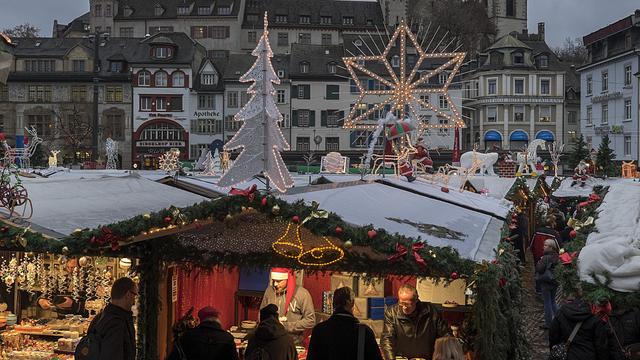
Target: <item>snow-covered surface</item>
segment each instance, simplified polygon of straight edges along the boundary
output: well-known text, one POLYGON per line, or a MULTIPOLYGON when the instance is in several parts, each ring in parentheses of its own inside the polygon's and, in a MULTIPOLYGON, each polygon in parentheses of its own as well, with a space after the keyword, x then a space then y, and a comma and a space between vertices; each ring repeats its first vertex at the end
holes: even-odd
POLYGON ((141 176, 119 172, 112 174, 92 170, 84 173, 72 172, 48 178, 22 178, 22 184, 27 190, 33 205, 33 216, 29 221, 36 225, 64 235, 71 234, 76 228, 92 228, 131 218, 141 214, 160 210, 173 205, 179 207, 188 206, 208 199, 182 190, 155 182, 141 176))
POLYGON ((63 168, 59 168, 61 171, 55 173, 49 176, 48 179, 60 180, 65 179, 71 180, 76 179, 95 179, 102 178, 106 176, 111 177, 125 177, 135 173, 148 180, 155 181, 172 176, 164 171, 156 170, 135 170, 137 171, 129 170, 72 170, 63 168))
POLYGON ((470 179, 471 184, 479 191, 483 189, 487 189, 487 196, 497 199, 504 199, 507 194, 514 184, 516 178, 507 178, 487 176, 476 176, 470 179))
POLYGON ((572 187, 573 179, 570 177, 563 180, 557 190, 554 191, 552 195, 556 197, 588 197, 593 191, 593 187, 599 185, 605 185, 609 182, 598 178, 589 177, 585 183, 585 186, 580 186, 580 182, 573 186, 572 187))
MULTIPOLYGON (((278 196, 289 202, 303 200, 307 203, 318 202, 321 208, 335 213, 351 224, 364 226, 371 223, 392 233, 398 233, 415 238, 420 237, 428 244, 441 247, 450 246, 458 251, 462 257, 478 261, 491 258, 493 249, 497 246, 503 221, 492 216, 478 212, 444 201, 420 195, 388 185, 376 183, 367 184, 313 191, 290 195, 284 194, 278 196), (447 228, 464 234, 462 241, 421 232, 415 225, 405 223, 407 221, 417 224, 427 224, 447 228), (394 221, 390 218, 395 218, 403 222, 394 221)), ((412 183, 411 186, 423 186, 412 183)))
POLYGON ((609 287, 618 291, 631 292, 640 291, 640 184, 629 180, 617 180, 610 184, 609 190, 598 210, 599 215, 595 223, 597 231, 589 234, 586 245, 579 254, 579 268, 581 280, 593 282, 590 274, 596 273, 600 280, 604 280, 604 273, 609 272, 611 281, 609 287))

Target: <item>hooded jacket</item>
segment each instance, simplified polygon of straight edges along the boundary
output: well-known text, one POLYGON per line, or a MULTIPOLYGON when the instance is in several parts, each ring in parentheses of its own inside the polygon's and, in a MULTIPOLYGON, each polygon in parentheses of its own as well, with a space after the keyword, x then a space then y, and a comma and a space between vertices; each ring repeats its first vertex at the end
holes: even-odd
POLYGON ((312 298, 309 292, 304 288, 299 286, 295 288, 293 296, 287 311, 286 306, 286 292, 277 295, 272 286, 269 286, 265 291, 260 307, 260 310, 269 304, 275 304, 278 308, 279 316, 286 316, 287 321, 282 323, 285 329, 294 337, 294 341, 300 344, 303 339, 305 330, 309 330, 313 328, 315 324, 315 311, 312 298))
POLYGON ((129 360, 134 360, 136 355, 135 329, 134 329, 132 312, 112 304, 108 304, 100 315, 96 316, 90 325, 89 332, 95 330, 100 338, 100 350, 98 360, 110 360, 114 359, 129 360))
POLYGON ((435 340, 447 334, 448 330, 447 324, 442 318, 435 306, 429 303, 418 301, 414 312, 411 316, 405 315, 398 303, 385 309, 385 315, 383 331, 381 338, 380 343, 382 349, 386 360, 393 360, 397 356, 404 356, 410 358, 416 357, 421 358, 431 359, 434 349, 435 340))
MULTIPOLYGON (((545 271, 548 266, 553 273, 555 268, 559 261, 559 254, 554 250, 549 251, 545 251, 542 257, 536 265, 536 275, 542 275, 545 271)), ((554 279, 553 283, 545 282, 540 282, 541 288, 550 289, 559 287, 557 281, 554 279)))
POLYGON ((589 305, 581 300, 575 300, 560 307, 560 308, 552 322, 549 332, 549 336, 550 346, 567 342, 576 324, 582 321, 582 324, 573 340, 568 348, 567 355, 567 360, 609 360, 608 333, 605 323, 592 314, 589 305))
POLYGON ((264 360, 297 360, 297 353, 293 339, 287 332, 282 324, 275 318, 275 317, 271 317, 261 321, 255 331, 248 336, 248 343, 245 355, 245 359, 258 359, 257 354, 263 351, 269 356, 264 360))
POLYGON ((618 360, 624 360, 624 356, 621 348, 635 343, 640 343, 640 310, 636 309, 628 309, 621 311, 613 311, 609 317, 609 321, 612 327, 606 326, 611 332, 611 336, 609 340, 609 346, 612 354, 611 359, 618 360))
MULTIPOLYGON (((225 360, 238 360, 238 355, 233 336, 222 328, 218 322, 212 321, 204 321, 194 328, 186 331, 179 340, 187 360, 204 360, 208 359, 225 360)), ((178 352, 176 348, 166 360, 180 360, 178 352)))

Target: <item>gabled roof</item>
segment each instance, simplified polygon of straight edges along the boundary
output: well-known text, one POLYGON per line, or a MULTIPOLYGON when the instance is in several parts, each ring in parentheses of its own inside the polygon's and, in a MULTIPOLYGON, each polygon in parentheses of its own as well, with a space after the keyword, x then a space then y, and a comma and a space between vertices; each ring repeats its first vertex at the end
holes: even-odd
POLYGON ((224 81, 223 77, 224 73, 224 69, 226 64, 224 59, 214 59, 204 58, 201 63, 197 71, 194 76, 193 83, 193 88, 197 90, 201 91, 224 92, 224 81), (218 75, 218 81, 216 85, 205 85, 201 84, 202 75, 204 68, 210 64, 214 69, 214 70, 218 75))
MULTIPOLYGON (((230 54, 226 65, 224 69, 224 80, 231 81, 235 80, 236 81, 252 66, 256 58, 253 56, 245 54, 230 54)), ((289 76, 289 61, 290 55, 278 54, 274 54, 274 56, 271 60, 273 67, 275 71, 282 70, 285 72, 285 76, 289 76)))
POLYGON ((182 0, 119 0, 118 12, 114 16, 115 20, 138 19, 175 19, 178 17, 177 8, 181 5, 189 5, 194 4, 192 11, 190 15, 180 15, 180 17, 195 16, 204 17, 207 15, 197 15, 197 9, 201 6, 208 6, 213 8, 212 14, 208 16, 214 17, 225 16, 238 16, 241 0, 192 0, 188 1, 182 0), (219 15, 219 9, 225 7, 231 6, 231 13, 228 15, 219 15), (157 5, 161 6, 165 11, 159 16, 155 16, 155 9, 157 5), (132 10, 131 16, 125 16, 125 8, 128 7, 132 10))
POLYGON ((507 48, 512 49, 526 49, 531 50, 531 48, 527 45, 510 34, 507 34, 501 38, 486 50, 488 51, 491 50, 503 49, 507 48))
POLYGON ((175 32, 171 33, 158 33, 139 41, 139 44, 135 51, 129 59, 129 63, 159 63, 182 64, 191 64, 199 49, 204 52, 204 48, 198 43, 185 34, 180 32, 175 32), (173 44, 176 48, 173 57, 169 59, 156 59, 151 56, 151 47, 159 44, 173 44))

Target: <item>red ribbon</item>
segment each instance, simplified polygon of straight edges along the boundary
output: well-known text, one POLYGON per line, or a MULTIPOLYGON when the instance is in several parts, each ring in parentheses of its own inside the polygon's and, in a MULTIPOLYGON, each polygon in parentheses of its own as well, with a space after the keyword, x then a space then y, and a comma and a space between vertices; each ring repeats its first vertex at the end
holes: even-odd
MULTIPOLYGON (((419 253, 420 250, 424 248, 425 244, 422 242, 417 242, 412 245, 411 250, 412 250, 414 258, 418 265, 422 267, 426 267, 426 262, 419 253)), ((406 256, 409 251, 407 247, 400 243, 396 243, 396 253, 388 257, 388 262, 394 262, 406 256)))
POLYGON ((413 254, 416 261, 420 267, 426 267, 426 263, 419 253, 419 250, 423 249, 425 245, 423 242, 417 242, 412 245, 413 254))
POLYGON ((235 188, 231 188, 230 192, 229 190, 229 195, 240 195, 245 197, 251 202, 253 201, 255 196, 255 192, 257 191, 257 186, 258 185, 254 184, 249 187, 243 190, 235 188))
POLYGON ((408 254, 408 249, 403 245, 401 243, 397 243, 396 246, 396 252, 395 254, 388 257, 388 261, 391 262, 397 261, 399 259, 403 257, 408 254))
POLYGON ((97 244, 101 246, 106 244, 110 244, 113 251, 119 250, 119 241, 123 238, 116 234, 108 227, 105 226, 101 228, 101 236, 95 236, 91 238, 91 242, 97 244))
POLYGON ((593 193, 592 193, 589 197, 587 201, 581 202, 578 205, 579 208, 583 208, 591 204, 600 200, 601 199, 597 194, 593 193))
POLYGON ((571 264, 576 256, 577 255, 576 251, 571 253, 566 252, 562 254, 559 257, 562 263, 562 264, 567 265, 571 264))
POLYGON ((612 311, 612 307, 611 303, 608 301, 603 304, 599 305, 593 304, 591 306, 591 312, 605 322, 607 322, 610 315, 612 311))

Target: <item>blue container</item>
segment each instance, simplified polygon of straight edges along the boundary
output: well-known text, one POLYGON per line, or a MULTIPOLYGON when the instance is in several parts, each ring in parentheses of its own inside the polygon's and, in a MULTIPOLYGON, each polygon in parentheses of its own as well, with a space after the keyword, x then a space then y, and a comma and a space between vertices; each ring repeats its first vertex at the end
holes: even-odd
POLYGON ((369 308, 368 314, 370 319, 375 320, 383 320, 384 318, 384 316, 385 308, 381 308, 378 307, 374 308, 369 308))
POLYGON ((367 298, 368 303, 367 303, 369 308, 371 308, 384 307, 386 299, 381 297, 370 297, 372 298, 367 298))
POLYGON ((270 269, 250 269, 241 269, 240 271, 238 291, 239 290, 264 291, 269 285, 269 281, 270 269))
POLYGON ((384 299, 384 303, 386 306, 390 306, 398 303, 398 298, 394 297, 385 297, 384 299))

